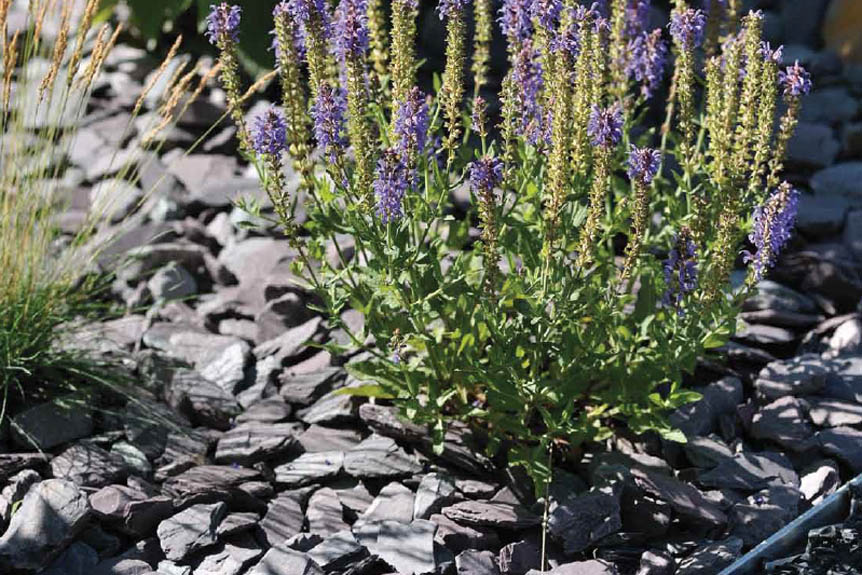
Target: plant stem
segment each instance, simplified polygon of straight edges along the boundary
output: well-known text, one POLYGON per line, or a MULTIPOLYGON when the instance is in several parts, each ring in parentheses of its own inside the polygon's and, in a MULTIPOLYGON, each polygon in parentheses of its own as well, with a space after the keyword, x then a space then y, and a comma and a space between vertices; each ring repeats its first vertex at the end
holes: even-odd
POLYGON ((540 568, 542 572, 546 572, 547 560, 547 539, 550 501, 550 485, 552 480, 553 450, 552 444, 548 445, 548 476, 546 480, 544 499, 544 507, 542 525, 542 534, 541 557, 540 568))

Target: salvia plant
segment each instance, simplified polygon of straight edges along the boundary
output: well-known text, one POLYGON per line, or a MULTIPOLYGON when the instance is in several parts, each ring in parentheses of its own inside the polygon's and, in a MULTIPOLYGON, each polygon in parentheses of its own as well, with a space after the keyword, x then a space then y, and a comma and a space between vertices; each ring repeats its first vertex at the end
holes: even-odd
POLYGON ((237 103, 241 94, 235 56, 240 9, 222 3, 213 7, 207 33, 221 51, 223 83, 238 123, 242 150, 257 167, 280 226, 297 252, 296 270, 320 298, 331 323, 349 333, 352 344, 332 350, 366 349, 348 369, 366 384, 348 390, 397 403, 407 418, 428 426, 439 449, 450 421, 460 420, 476 428, 490 453, 526 468, 538 486, 546 484, 555 458, 622 429, 684 441, 664 418, 672 410, 699 397, 683 387, 684 374, 693 372, 697 357, 724 344, 733 331, 740 303, 774 263, 792 232, 798 193, 781 179, 784 153, 797 121, 801 97, 812 88, 807 72, 798 65, 780 69, 780 51, 763 42, 761 13, 738 16, 736 2, 675 3, 667 27, 649 29, 649 0, 616 0, 584 6, 567 0, 504 0, 498 10, 489 0, 440 0, 436 10, 446 29, 446 63, 434 94, 425 94, 416 86, 416 0, 393 0, 388 27, 377 0, 286 0, 275 6, 275 56, 284 100, 247 126, 237 103), (499 118, 486 100, 490 41, 496 33, 506 36, 509 66, 499 92, 499 118), (339 318, 348 307, 364 313, 362 333, 353 333, 339 318), (733 288, 730 279, 739 255, 748 264, 747 280, 733 288), (299 186, 288 190, 283 173, 289 161, 301 176, 299 186), (459 217, 454 196, 470 192, 467 217, 459 217), (299 225, 296 208, 302 201, 308 217, 299 225), (467 20, 475 21, 475 34, 468 38, 467 20))

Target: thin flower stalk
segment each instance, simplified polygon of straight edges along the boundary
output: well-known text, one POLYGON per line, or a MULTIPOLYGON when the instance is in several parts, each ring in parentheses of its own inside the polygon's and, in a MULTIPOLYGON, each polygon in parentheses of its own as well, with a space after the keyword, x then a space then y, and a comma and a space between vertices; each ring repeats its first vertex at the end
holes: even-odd
POLYGON ((370 48, 369 59, 374 73, 375 85, 379 87, 383 84, 384 79, 388 73, 388 35, 386 27, 385 7, 383 0, 368 0, 367 10, 370 44, 370 48))
MULTIPOLYGON (((83 53, 85 40, 92 25, 94 16, 100 5, 101 0, 88 0, 84 12, 82 19, 79 25, 75 45, 67 67, 67 87, 71 87, 75 77, 79 69, 83 53)), ((5 23, 1 23, 0 30, 5 30, 5 23)), ((0 7, 1 12, 3 7, 0 7)))
POLYGON ((503 176, 503 164, 498 158, 485 157, 473 162, 469 167, 471 190, 478 202, 481 225, 481 231, 484 268, 485 272, 484 283, 486 292, 493 297, 499 273, 499 265, 497 217, 497 204, 495 196, 495 189, 501 184, 503 176))
POLYGON ((632 277, 639 256, 640 256, 649 225, 650 191, 651 185, 658 171, 661 159, 659 150, 644 148, 638 148, 632 145, 630 149, 627 164, 627 172, 634 188, 634 204, 632 210, 632 229, 626 251, 626 257, 622 274, 622 280, 627 280, 632 277))
POLYGON ((302 80, 302 66, 301 55, 299 51, 300 31, 295 20, 290 14, 287 2, 278 4, 273 13, 275 25, 275 36, 278 48, 276 52, 277 65, 282 93, 282 106, 287 126, 288 151, 307 182, 311 175, 312 167, 308 157, 310 151, 308 106, 306 90, 302 80))
POLYGON ((748 163, 752 156, 757 124, 758 98, 761 92, 761 70, 763 63, 761 56, 761 39, 762 17, 758 12, 751 12, 744 18, 743 39, 743 49, 745 60, 745 76, 743 80, 739 109, 740 113, 740 121, 737 126, 734 138, 732 167, 733 177, 740 182, 745 176, 748 163))
POLYGON ((464 83, 464 74, 466 55, 466 39, 465 8, 469 4, 469 0, 443 0, 438 7, 441 19, 445 19, 447 29, 446 52, 446 61, 440 98, 446 125, 446 137, 444 143, 444 148, 447 152, 447 166, 451 167, 455 159, 457 146, 461 135, 461 106, 465 90, 464 83))
POLYGON ((49 69, 39 86, 39 100, 42 101, 47 93, 53 93, 56 78, 64 61, 68 45, 71 20, 71 16, 72 4, 71 0, 64 0, 62 8, 59 31, 54 44, 53 53, 49 69))
POLYGON ((474 17, 475 27, 472 70, 474 81, 474 98, 478 96, 483 88, 488 82, 489 64, 491 56, 491 46, 493 31, 493 9, 491 0, 474 0, 474 17))
POLYGON ((221 67, 221 84, 226 93, 230 116, 237 128, 237 135, 240 145, 240 150, 250 156, 252 150, 241 102, 242 86, 240 78, 237 44, 241 17, 241 9, 237 6, 232 6, 223 2, 213 7, 207 21, 207 36, 210 42, 218 48, 221 67))
POLYGON ((798 211, 799 193, 788 182, 783 182, 764 202, 755 209, 753 216, 753 228, 749 236, 749 240, 756 249, 755 253, 744 252, 744 261, 750 264, 746 282, 749 287, 753 287, 763 279, 768 269, 774 266, 781 251, 790 239, 798 211))
MULTIPOLYGON (((392 36, 391 40, 392 48, 392 65, 391 69, 392 81, 392 110, 396 112, 406 99, 414 84, 415 48, 417 5, 416 0, 393 0, 392 5, 392 36)), ((393 130, 396 119, 393 113, 393 130)))
POLYGON ((797 61, 779 74, 779 79, 782 89, 786 110, 779 123, 779 127, 775 138, 773 154, 769 162, 769 171, 766 181, 766 189, 772 189, 778 185, 789 141, 797 126, 802 97, 810 92, 812 85, 809 74, 797 61))

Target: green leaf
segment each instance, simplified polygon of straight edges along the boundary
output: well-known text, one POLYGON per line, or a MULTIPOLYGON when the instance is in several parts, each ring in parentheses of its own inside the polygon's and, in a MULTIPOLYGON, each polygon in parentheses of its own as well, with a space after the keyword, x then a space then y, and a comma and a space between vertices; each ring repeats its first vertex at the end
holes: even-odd
POLYGON ((344 395, 384 399, 393 399, 397 398, 382 387, 378 385, 371 384, 355 387, 347 387, 339 389, 333 392, 333 395, 344 395))
POLYGON ((661 437, 667 440, 682 444, 687 443, 687 439, 684 433, 677 429, 672 429, 668 428, 659 430, 661 437))

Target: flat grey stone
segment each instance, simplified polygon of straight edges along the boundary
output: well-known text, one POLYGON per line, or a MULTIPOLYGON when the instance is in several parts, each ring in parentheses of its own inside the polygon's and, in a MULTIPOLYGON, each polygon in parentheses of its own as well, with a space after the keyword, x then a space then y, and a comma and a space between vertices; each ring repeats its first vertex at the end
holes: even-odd
POLYGON ((304 515, 298 494, 283 492, 269 503, 267 511, 260 525, 262 530, 269 545, 276 546, 280 545, 286 540, 302 531, 304 520, 304 515))
MULTIPOLYGON (((858 261, 862 262, 862 210, 853 210, 847 216, 847 222, 844 228, 843 241, 844 243, 856 259, 858 261)), ((862 141, 862 136, 859 137, 862 141)))
POLYGON ((140 559, 119 557, 102 560, 91 572, 91 575, 146 575, 150 573, 152 568, 147 562, 140 559))
POLYGON ((219 525, 217 530, 217 534, 220 540, 229 537, 251 530, 259 523, 261 518, 257 513, 251 512, 233 512, 226 516, 219 525))
POLYGON ((354 448, 345 453, 344 462, 345 472, 354 477, 366 479, 375 478, 392 478, 411 475, 420 471, 422 467, 390 438, 372 435, 354 448))
POLYGON ((241 408, 232 394, 219 385, 210 381, 193 369, 179 368, 171 370, 169 378, 165 383, 164 396, 167 403, 177 412, 187 417, 189 421, 196 425, 200 425, 224 431, 229 429, 233 418, 241 412, 241 408))
POLYGON ((481 526, 511 530, 519 530, 533 528, 541 523, 541 518, 535 515, 528 510, 516 504, 488 501, 463 501, 443 509, 441 514, 454 521, 469 526, 481 526))
POLYGON ((215 460, 219 463, 235 463, 240 465, 249 466, 255 463, 294 452, 298 452, 300 448, 297 436, 303 431, 300 423, 263 423, 251 421, 241 424, 226 432, 219 440, 216 451, 215 460))
POLYGON ((159 523, 157 533, 162 550, 167 558, 174 561, 181 561, 193 554, 217 543, 217 527, 227 512, 227 506, 222 502, 213 504, 207 505, 202 504, 194 505, 159 523))
POLYGON ((434 551, 434 538, 436 530, 436 526, 433 522, 425 520, 417 520, 409 524, 402 523, 395 521, 385 521, 379 524, 379 529, 376 542, 369 550, 380 557, 392 566, 402 575, 421 575, 433 573, 437 566, 434 551))
POLYGON ((813 505, 816 505, 839 488, 841 484, 841 479, 839 470, 836 464, 830 460, 825 460, 816 463, 803 470, 800 474, 800 491, 807 501, 813 505))
POLYGON ((214 553, 208 553, 200 563, 194 568, 193 575, 239 575, 243 573, 265 553, 259 548, 253 537, 248 534, 244 534, 239 537, 234 537, 217 548, 214 553))
POLYGON ((357 481, 353 487, 345 488, 340 488, 335 490, 342 505, 356 515, 360 515, 365 512, 372 503, 374 498, 363 484, 357 481))
POLYGON ((862 205, 862 191, 859 187, 859 183, 862 179, 862 160, 850 162, 840 163, 816 172, 811 178, 810 185, 816 195, 829 194, 844 196, 854 206, 862 205))
POLYGON ((347 451, 355 447, 361 443, 362 437, 358 430, 352 429, 343 429, 331 428, 313 424, 307 429, 297 438, 306 453, 324 452, 333 451, 347 451))
POLYGON ((359 400, 357 397, 332 391, 326 394, 309 407, 297 413, 300 420, 308 424, 334 424, 348 422, 352 421, 356 419, 359 400))
POLYGON ((110 485, 103 488, 90 496, 90 504, 95 514, 123 532, 138 537, 146 537, 154 535, 157 524, 173 514, 173 504, 170 498, 160 496, 148 497, 143 493, 123 485, 110 485))
POLYGON ((835 428, 823 430, 817 433, 817 438, 821 446, 822 451, 829 455, 833 456, 849 466, 855 474, 862 473, 862 431, 849 427, 837 427, 835 428))
POLYGON ((286 420, 290 417, 292 410, 289 404, 279 397, 270 397, 259 401, 249 406, 244 412, 237 416, 235 420, 237 424, 252 422, 265 423, 280 423, 286 420))
POLYGON ((414 493, 407 487, 397 482, 392 482, 385 486, 364 513, 359 517, 358 523, 366 523, 386 521, 395 521, 403 523, 409 523, 413 520, 414 504, 414 493))
POLYGON ((620 498, 622 490, 619 486, 600 488, 595 488, 582 496, 570 497, 558 503, 549 515, 548 526, 550 534, 563 542, 565 553, 570 554, 581 552, 602 538, 621 530, 622 522, 620 511, 620 498))
POLYGON ((742 540, 736 537, 731 537, 723 541, 703 545, 689 556, 679 561, 679 565, 676 575, 705 575, 717 573, 734 562, 740 555, 744 544, 742 540))
POLYGON ((755 438, 773 441, 784 448, 799 452, 803 452, 816 445, 813 439, 814 430, 805 418, 805 407, 801 400, 791 396, 787 396, 778 399, 761 408, 754 414, 750 428, 750 435, 755 438))
POLYGON ((456 490, 455 481, 447 475, 438 473, 430 473, 422 478, 416 492, 413 515, 417 519, 427 519, 432 515, 440 512, 443 506, 450 504, 454 497, 456 490))
POLYGON ((286 331, 276 337, 258 345, 252 352, 258 360, 268 357, 274 357, 279 364, 296 356, 303 351, 318 331, 322 322, 322 317, 317 316, 300 325, 286 331))
MULTIPOLYGON (((602 560, 595 559, 593 560, 582 561, 561 565, 547 572, 546 575, 618 575, 618 572, 614 565, 602 560)), ((526 575, 540 575, 540 572, 533 570, 529 570, 526 575)), ((644 575, 639 572, 638 575, 644 575)))
POLYGON ((302 552, 307 552, 323 542, 324 538, 317 534, 305 532, 299 533, 287 539, 284 544, 294 550, 302 552))
POLYGON ((194 277, 186 268, 181 265, 175 264, 168 264, 157 271, 147 282, 147 286, 154 300, 161 301, 190 298, 198 293, 198 284, 194 277))
POLYGON ((306 511, 306 518, 308 522, 309 531, 327 537, 346 530, 350 528, 343 518, 344 512, 337 493, 332 489, 324 487, 314 492, 309 499, 306 511))
POLYGON ((51 460, 51 469, 54 477, 68 479, 81 486, 94 487, 100 487, 118 482, 127 475, 127 466, 121 457, 114 455, 91 443, 79 443, 68 448, 51 460))
POLYGON ((292 461, 275 468, 276 483, 292 488, 322 482, 336 476, 341 472, 344 462, 344 454, 340 451, 332 451, 328 452, 304 453, 292 461))
POLYGON ((205 379, 212 382, 229 394, 235 393, 237 386, 245 378, 245 368, 250 358, 251 350, 248 343, 239 338, 209 333, 201 329, 179 324, 168 324, 160 323, 150 328, 144 336, 144 341, 148 346, 159 350, 171 357, 185 361, 194 366, 197 372, 205 379))
POLYGON ((344 376, 344 370, 337 368, 328 368, 323 370, 305 374, 292 375, 287 372, 278 379, 281 384, 279 392, 282 398, 289 403, 301 406, 308 406, 314 403, 333 389, 334 385, 344 376))
POLYGON ((844 401, 815 397, 807 397, 808 409, 808 414, 814 424, 821 427, 857 426, 862 422, 862 405, 844 401))
POLYGON ((799 480, 790 462, 787 458, 776 452, 749 453, 737 453, 733 458, 722 461, 712 470, 698 474, 698 482, 705 487, 736 489, 752 491, 761 489, 772 483, 778 482, 798 486, 799 480))
POLYGON ((639 568, 636 575, 673 575, 675 570, 675 562, 672 556, 665 552, 657 551, 645 551, 641 556, 639 568))
POLYGON ((321 543, 308 551, 308 556, 327 573, 342 573, 353 564, 368 556, 368 550, 358 542, 348 528, 332 534, 321 543))
POLYGON ((698 401, 684 405, 671 414, 670 421, 675 428, 679 429, 688 437, 692 437, 707 434, 714 429, 720 416, 726 413, 732 413, 738 404, 743 401, 743 391, 742 382, 734 377, 726 377, 697 390, 704 396, 698 401))
POLYGON ((469 549, 484 550, 499 549, 500 541, 496 532, 492 529, 478 526, 468 527, 455 522, 441 514, 436 514, 431 516, 430 520, 438 526, 435 538, 436 543, 454 553, 469 549))
POLYGON ((860 106, 845 87, 824 87, 813 91, 809 94, 802 97, 802 109, 800 115, 800 120, 808 122, 820 122, 835 124, 849 121, 855 119, 860 106))
POLYGON ((755 387, 759 395, 767 401, 771 401, 787 395, 803 396, 815 393, 823 387, 830 372, 836 368, 835 364, 812 354, 806 354, 787 360, 782 360, 770 363, 760 371, 755 382, 755 387))
POLYGON ((250 571, 248 575, 323 575, 324 571, 305 553, 296 551, 284 545, 280 544, 269 549, 257 565, 250 571))
POLYGON ((224 466, 207 465, 193 467, 165 480, 162 486, 163 493, 174 498, 176 504, 180 506, 191 502, 203 500, 228 500, 237 493, 241 493, 240 486, 245 483, 259 479, 260 475, 256 470, 224 466))
POLYGON ((701 526, 721 528, 727 523, 727 516, 714 505, 710 503, 698 489, 675 478, 654 473, 649 473, 637 468, 633 468, 632 473, 638 486, 648 493, 670 504, 682 522, 701 526))
POLYGON ((730 447, 715 437, 694 437, 688 439, 687 443, 683 446, 688 459, 694 466, 706 469, 711 469, 723 461, 732 458, 734 454, 730 447))
POLYGON ((806 122, 802 121, 798 125, 788 144, 787 151, 787 163, 795 166, 810 169, 821 169, 832 165, 841 149, 841 145, 836 138, 831 127, 826 124, 806 122))
POLYGON ((466 550, 457 555, 455 560, 457 573, 459 575, 500 575, 500 573, 495 554, 489 551, 466 550))
POLYGON ((516 575, 540 568, 541 558, 541 550, 536 544, 531 541, 524 540, 514 542, 507 545, 502 548, 499 553, 498 558, 500 570, 503 575, 516 575))
POLYGON ((11 427, 13 439, 18 446, 27 449, 49 450, 57 446, 91 435, 93 430, 93 420, 90 410, 83 408, 79 405, 71 403, 67 405, 53 402, 34 406, 11 418, 11 427))
POLYGON ((77 535, 86 523, 91 511, 87 497, 74 482, 63 479, 50 479, 33 486, 28 492, 0 540, 0 566, 7 570, 36 570, 44 566, 77 535))

